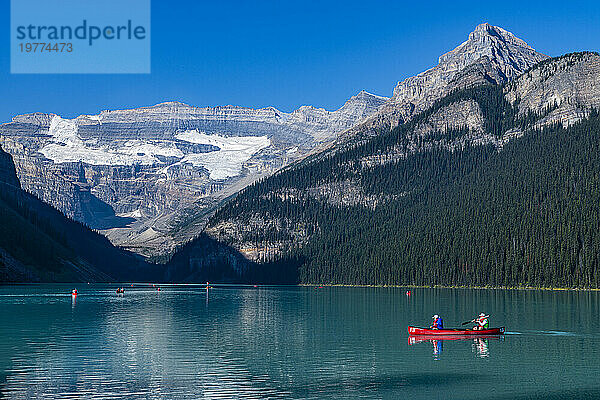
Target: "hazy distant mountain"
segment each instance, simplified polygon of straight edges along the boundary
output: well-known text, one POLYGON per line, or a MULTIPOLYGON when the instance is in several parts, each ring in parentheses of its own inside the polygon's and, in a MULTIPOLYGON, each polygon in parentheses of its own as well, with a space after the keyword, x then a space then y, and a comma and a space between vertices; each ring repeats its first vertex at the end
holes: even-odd
POLYGON ((175 102, 129 110, 104 111, 97 115, 83 115, 73 119, 65 119, 53 114, 35 113, 15 117, 12 122, 0 126, 0 145, 14 157, 18 177, 24 189, 56 207, 69 216, 103 232, 116 244, 147 256, 170 252, 173 247, 198 235, 211 212, 221 201, 257 179, 271 174, 282 167, 335 140, 337 135, 375 112, 388 99, 362 92, 351 98, 338 110, 330 111, 306 105, 289 114, 273 108, 255 109, 231 106, 199 108, 175 102), (191 215, 194 222, 187 223, 191 215))

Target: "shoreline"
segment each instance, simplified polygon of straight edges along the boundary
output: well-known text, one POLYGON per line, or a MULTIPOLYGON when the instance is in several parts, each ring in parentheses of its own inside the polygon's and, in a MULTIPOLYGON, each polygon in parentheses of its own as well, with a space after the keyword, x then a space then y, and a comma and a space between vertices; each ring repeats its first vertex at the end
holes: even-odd
POLYGON ((299 284, 296 286, 311 287, 339 287, 372 288, 398 288, 421 289, 466 289, 489 290, 516 290, 531 291, 535 290, 546 291, 588 291, 592 292, 600 291, 600 288, 576 288, 554 287, 513 286, 466 286, 444 285, 377 285, 341 284, 314 284, 299 284))
MULTIPOLYGON (((271 287, 275 286, 286 287, 335 287, 358 288, 393 288, 416 289, 464 289, 491 290, 548 291, 564 291, 581 292, 585 291, 594 292, 600 291, 600 288, 577 288, 555 287, 512 286, 481 286, 437 285, 380 285, 358 284, 322 284, 312 283, 290 284, 248 283, 215 282, 210 284, 212 286, 237 286, 260 287, 271 287)), ((145 286, 154 284, 168 286, 186 286, 190 285, 197 286, 205 286, 206 282, 87 282, 0 282, 0 286, 39 285, 79 285, 86 286, 90 284, 97 285, 126 285, 145 286)))

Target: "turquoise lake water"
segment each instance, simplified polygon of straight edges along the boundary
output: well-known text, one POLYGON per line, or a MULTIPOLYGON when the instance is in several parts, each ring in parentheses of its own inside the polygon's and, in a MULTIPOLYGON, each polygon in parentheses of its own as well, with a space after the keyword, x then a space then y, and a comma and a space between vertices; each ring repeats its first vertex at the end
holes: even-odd
POLYGON ((74 285, 32 285, 0 286, 0 397, 11 399, 202 399, 233 398, 344 399, 525 399, 600 398, 600 292, 443 289, 413 289, 409 298, 401 288, 344 288, 216 286, 208 291, 201 286, 163 285, 159 293, 150 285, 127 285, 124 295, 115 294, 117 285, 78 285, 79 295, 74 301, 69 294, 74 285), (483 311, 491 315, 491 326, 507 326, 506 337, 482 340, 420 341, 410 342, 406 325, 428 325, 433 314, 443 315, 446 327, 455 326, 483 311))

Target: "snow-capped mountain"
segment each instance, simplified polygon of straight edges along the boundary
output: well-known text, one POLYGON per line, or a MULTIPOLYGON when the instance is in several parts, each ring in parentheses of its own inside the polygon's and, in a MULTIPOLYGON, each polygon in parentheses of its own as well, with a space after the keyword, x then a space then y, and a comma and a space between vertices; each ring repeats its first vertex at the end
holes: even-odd
POLYGON ((343 142, 357 134, 368 134, 392 127, 407 120, 453 90, 482 83, 503 83, 514 78, 546 57, 506 30, 486 24, 480 24, 463 44, 440 57, 438 66, 398 83, 391 98, 376 96, 363 91, 351 98, 338 110, 330 111, 306 105, 288 114, 272 107, 256 109, 235 106, 195 107, 177 102, 162 103, 154 106, 125 110, 103 111, 96 115, 83 115, 70 120, 54 114, 34 113, 15 117, 12 122, 0 126, 0 145, 12 155, 22 187, 72 217, 102 231, 115 243, 147 256, 170 252, 174 247, 200 233, 212 211, 224 200, 258 179, 267 176, 289 164, 336 142, 343 142))
POLYGON ((272 107, 258 109, 230 106, 200 108, 177 102, 168 102, 149 107, 125 110, 103 111, 96 115, 83 115, 70 120, 54 114, 36 113, 17 116, 11 122, 0 126, 0 146, 12 155, 23 188, 56 207, 69 216, 103 232, 115 243, 147 256, 170 251, 173 247, 197 235, 202 228, 202 223, 182 226, 177 223, 190 215, 207 215, 221 201, 261 177, 267 176, 282 167, 335 140, 336 135, 372 114, 389 99, 363 92, 349 99, 339 110, 331 111, 306 105, 288 114, 272 107))

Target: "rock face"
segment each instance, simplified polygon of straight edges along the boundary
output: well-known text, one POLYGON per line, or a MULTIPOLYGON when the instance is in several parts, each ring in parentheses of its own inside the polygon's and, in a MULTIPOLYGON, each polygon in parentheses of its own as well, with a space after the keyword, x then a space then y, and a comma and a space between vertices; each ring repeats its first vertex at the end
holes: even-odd
POLYGON ((484 23, 477 26, 467 40, 453 50, 440 56, 438 65, 415 76, 398 83, 389 101, 376 113, 361 124, 345 133, 343 137, 351 137, 357 134, 375 134, 378 130, 392 128, 407 121, 414 115, 428 108, 436 100, 457 89, 484 83, 502 84, 518 76, 534 65, 549 57, 536 51, 523 41, 504 29, 484 23))
POLYGON ((538 64, 506 86, 505 91, 507 99, 517 106, 520 114, 524 115, 529 112, 546 115, 539 122, 539 126, 547 125, 553 123, 560 123, 567 126, 580 120, 588 114, 592 108, 598 109, 600 105, 600 54, 589 52, 569 54, 538 64))
POLYGON ((159 256, 200 233, 207 217, 221 201, 257 179, 269 175, 282 167, 335 140, 338 134, 374 113, 388 99, 361 91, 334 112, 306 105, 291 113, 284 113, 274 108, 254 109, 232 106, 199 108, 176 102, 128 110, 104 111, 96 115, 82 115, 74 119, 65 119, 53 114, 35 113, 15 117, 11 122, 0 126, 0 144, 14 159, 17 174, 23 188, 73 218, 103 232, 114 243, 146 256, 159 256), (191 215, 195 218, 192 224, 185 223, 191 215))
POLYGON ((16 171, 10 155, 2 150, 0 146, 0 188, 5 185, 16 189, 20 189, 20 184, 16 174, 16 171))

